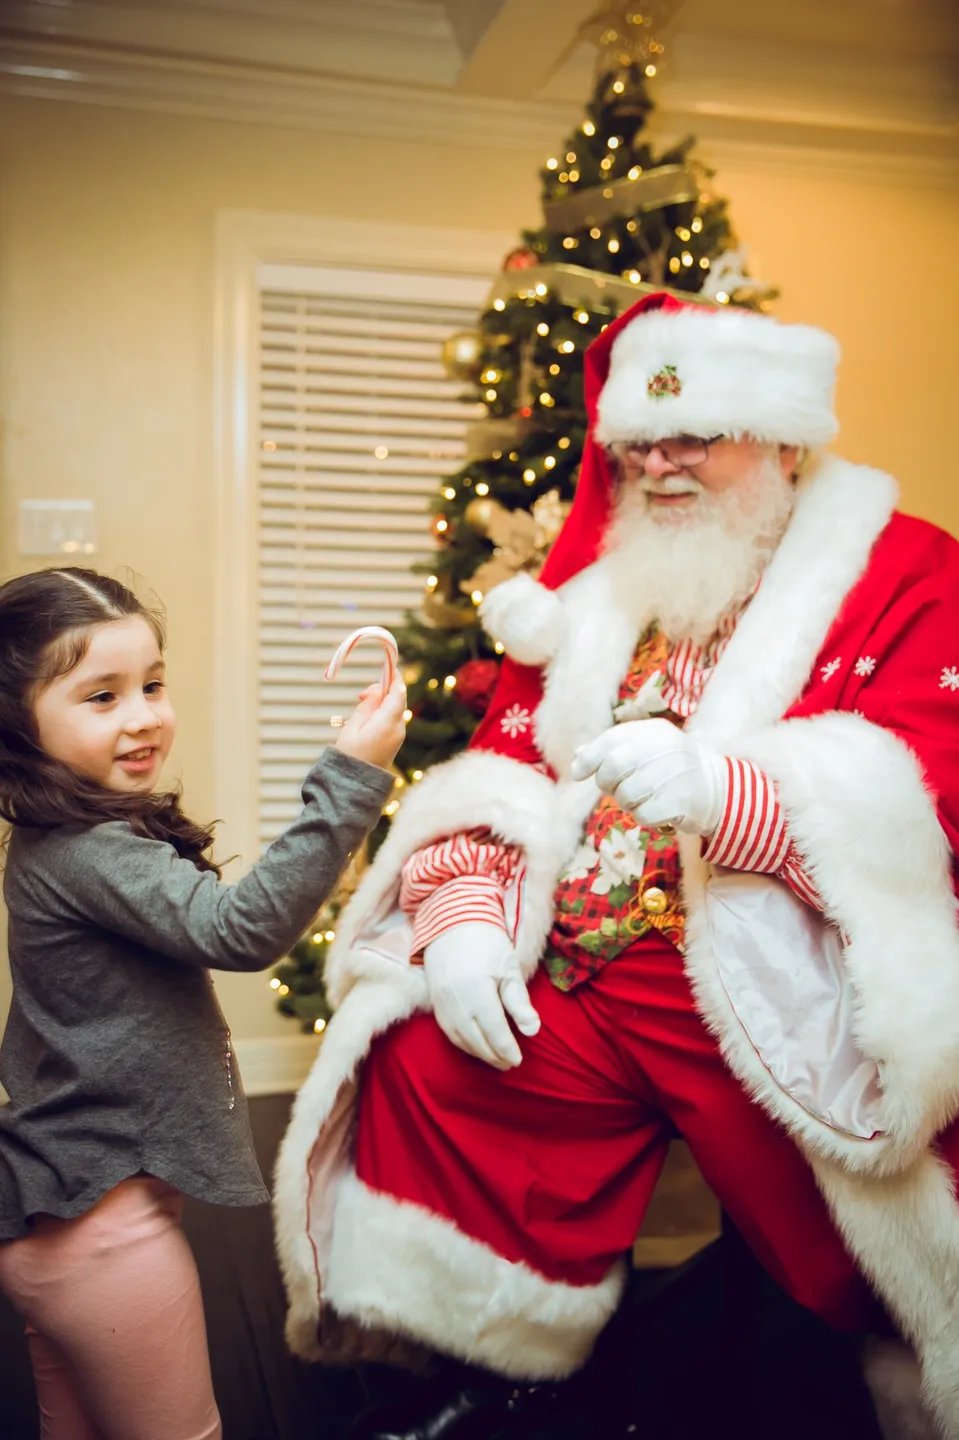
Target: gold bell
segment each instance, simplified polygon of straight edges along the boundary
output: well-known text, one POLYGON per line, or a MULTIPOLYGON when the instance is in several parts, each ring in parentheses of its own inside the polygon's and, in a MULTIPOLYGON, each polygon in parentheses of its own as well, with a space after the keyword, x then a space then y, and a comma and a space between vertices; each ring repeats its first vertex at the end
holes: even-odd
POLYGON ((642 906, 645 912, 650 915, 661 916, 668 907, 668 898, 666 894, 660 887, 650 886, 643 892, 641 900, 642 906))

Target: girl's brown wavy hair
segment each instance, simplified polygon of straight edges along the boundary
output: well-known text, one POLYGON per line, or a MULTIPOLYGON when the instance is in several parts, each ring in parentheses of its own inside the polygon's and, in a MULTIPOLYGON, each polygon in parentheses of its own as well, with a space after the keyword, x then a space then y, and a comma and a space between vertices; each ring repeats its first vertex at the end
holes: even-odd
POLYGON ((0 818, 13 825, 26 827, 91 826, 108 821, 126 821, 136 834, 168 843, 200 870, 219 870, 206 853, 213 842, 212 830, 198 825, 182 812, 180 790, 139 795, 111 791, 47 755, 40 746, 33 708, 35 696, 56 677, 69 673, 83 658, 94 626, 137 615, 150 624, 162 652, 166 641, 161 611, 147 607, 121 582, 89 569, 65 567, 42 570, 15 578, 0 587, 0 818))

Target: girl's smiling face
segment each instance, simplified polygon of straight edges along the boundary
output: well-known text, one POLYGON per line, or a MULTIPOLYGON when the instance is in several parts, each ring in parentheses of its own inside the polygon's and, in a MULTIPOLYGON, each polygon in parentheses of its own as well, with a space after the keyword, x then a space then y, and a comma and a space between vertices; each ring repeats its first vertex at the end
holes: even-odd
POLYGON ((128 793, 150 793, 156 788, 162 766, 171 749, 177 721, 165 687, 165 666, 156 635, 147 621, 138 614, 92 626, 84 655, 70 671, 53 679, 37 693, 33 706, 40 746, 48 755, 108 789, 128 793))

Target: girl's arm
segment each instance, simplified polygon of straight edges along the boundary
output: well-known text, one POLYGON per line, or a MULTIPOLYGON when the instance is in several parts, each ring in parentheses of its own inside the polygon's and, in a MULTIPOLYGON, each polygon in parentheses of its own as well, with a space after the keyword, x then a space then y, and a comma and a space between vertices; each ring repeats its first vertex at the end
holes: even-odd
POLYGON ((45 879, 85 920, 178 960, 217 969, 255 971, 267 967, 288 951, 330 894, 349 859, 376 822, 394 783, 389 773, 333 748, 326 751, 303 784, 304 810, 241 880, 230 886, 178 856, 169 844, 135 836, 126 822, 109 822, 82 832, 54 832, 49 852, 52 864, 45 879))

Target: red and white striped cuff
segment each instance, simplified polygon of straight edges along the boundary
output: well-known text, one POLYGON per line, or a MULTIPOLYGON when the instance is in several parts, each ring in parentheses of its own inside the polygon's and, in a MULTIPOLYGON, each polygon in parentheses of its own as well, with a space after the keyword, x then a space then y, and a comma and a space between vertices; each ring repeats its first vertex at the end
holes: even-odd
POLYGON ((402 869, 400 903, 406 914, 411 914, 441 886, 455 879, 479 876, 495 879, 503 890, 512 881, 522 864, 520 852, 515 848, 494 840, 488 831, 477 830, 469 832, 461 832, 425 847, 411 855, 402 869))
POLYGON ((724 757, 727 768, 727 796, 724 814, 717 829, 704 846, 703 857, 711 863, 745 871, 779 875, 802 900, 816 910, 823 910, 823 905, 815 886, 805 870, 802 858, 790 838, 787 821, 773 781, 753 763, 724 757))
POLYGON ((790 843, 786 860, 780 872, 782 878, 805 903, 818 912, 824 911, 824 904, 814 884, 804 868, 802 860, 794 845, 790 843))
POLYGON ((502 884, 492 877, 479 875, 457 877, 439 886, 416 910, 413 931, 412 953, 417 956, 435 939, 453 925, 470 922, 491 923, 508 934, 509 930, 504 911, 502 884))
POLYGON ((724 757, 727 768, 727 794, 724 814, 717 829, 709 839, 703 853, 709 862, 731 868, 763 873, 778 873, 784 864, 789 847, 786 819, 772 781, 752 762, 724 757))

